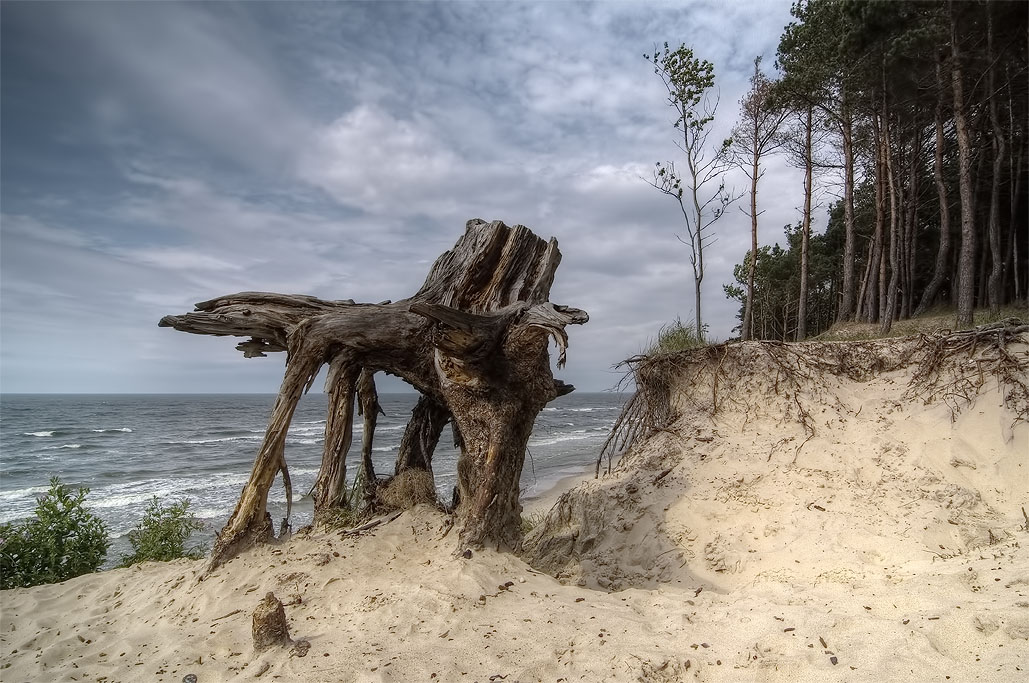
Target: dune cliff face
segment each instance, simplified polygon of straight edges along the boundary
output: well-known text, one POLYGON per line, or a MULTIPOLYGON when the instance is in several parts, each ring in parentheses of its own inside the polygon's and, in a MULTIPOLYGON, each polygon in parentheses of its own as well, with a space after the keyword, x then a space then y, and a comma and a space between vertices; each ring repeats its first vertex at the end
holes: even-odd
POLYGON ((755 342, 706 348, 638 361, 636 372, 641 388, 621 428, 638 436, 610 474, 564 494, 546 520, 525 540, 523 557, 534 566, 596 588, 652 587, 665 583, 692 584, 723 592, 756 582, 810 585, 858 582, 875 575, 893 583, 905 563, 968 557, 980 549, 1018 540, 1023 519, 1020 506, 1029 499, 1029 443, 1026 408, 1025 343, 1005 344, 1003 354, 987 343, 974 350, 940 351, 933 338, 787 345, 755 342))
POLYGON ((424 504, 364 531, 314 531, 243 554, 198 582, 204 562, 151 564, 85 576, 62 584, 3 592, 0 628, 0 680, 219 681, 254 679, 285 681, 747 681, 1022 680, 1029 658, 1029 533, 1020 507, 1029 504, 1029 429, 1025 388, 1029 348, 1023 338, 997 346, 984 339, 956 350, 929 338, 843 344, 735 344, 638 362, 638 398, 623 421, 631 446, 611 472, 568 491, 525 541, 522 556, 486 551, 465 556, 445 514, 424 504), (282 601, 293 646, 254 651, 251 616, 268 591, 282 601))
POLYGON ((804 605, 869 634, 883 630, 901 643, 906 631, 928 639, 944 659, 993 655, 1006 645, 1029 655, 1029 531, 1022 507, 1029 501, 1029 433, 1026 386, 1029 349, 1023 340, 952 347, 931 336, 896 340, 786 345, 751 342, 636 360, 637 400, 627 407, 622 427, 631 446, 611 471, 566 493, 523 543, 524 560, 570 583, 603 590, 680 586, 715 594, 728 602, 766 598, 765 610, 804 605))

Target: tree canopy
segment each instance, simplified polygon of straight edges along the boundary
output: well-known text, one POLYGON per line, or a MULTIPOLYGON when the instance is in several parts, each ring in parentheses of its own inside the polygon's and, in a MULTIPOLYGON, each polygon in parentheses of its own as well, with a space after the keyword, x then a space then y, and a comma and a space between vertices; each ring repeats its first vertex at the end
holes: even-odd
MULTIPOLYGON (((805 227, 787 229, 787 247, 751 247, 725 292, 745 304, 748 270, 754 268, 753 336, 786 339, 792 330, 815 335, 837 320, 871 321, 887 332, 892 322, 941 303, 957 307, 956 327, 971 326, 971 309, 1024 301, 1029 287, 1026 121, 1029 116, 1029 60, 1026 42, 1029 6, 1021 2, 868 2, 852 0, 799 0, 792 8, 793 21, 784 29, 777 52, 776 95, 824 134, 815 137, 811 165, 823 183, 837 189, 825 233, 811 236, 809 262, 805 267, 805 227)), ((740 322, 747 319, 746 305, 741 305, 740 322)))

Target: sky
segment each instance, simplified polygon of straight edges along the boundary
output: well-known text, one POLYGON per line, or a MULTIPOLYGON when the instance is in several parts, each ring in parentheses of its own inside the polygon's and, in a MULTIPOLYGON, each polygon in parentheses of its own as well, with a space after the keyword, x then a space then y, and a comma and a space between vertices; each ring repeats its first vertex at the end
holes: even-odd
MULTIPOLYGON (((285 354, 245 360, 231 339, 191 335, 156 326, 162 315, 190 312, 195 302, 242 290, 274 291, 371 302, 403 298, 417 291, 434 259, 457 242, 469 218, 498 219, 558 240, 563 255, 550 300, 589 311, 590 323, 569 328, 568 365, 555 375, 587 392, 611 389, 623 375, 615 365, 645 348, 668 321, 694 319, 693 285, 678 205, 645 183, 657 161, 681 161, 663 84, 643 56, 665 42, 686 44, 715 67, 719 103, 711 140, 729 136, 757 55, 771 72, 780 33, 790 20, 788 0, 671 2, 416 2, 76 3, 2 2, 0 14, 0 391, 6 393, 196 393, 277 392, 285 354)), ((715 340, 732 338, 739 306, 722 292, 749 248, 750 218, 734 206, 715 225, 717 240, 705 253, 702 316, 715 340)), ((771 158, 760 186, 761 244, 783 243, 783 225, 798 222, 803 178, 781 158, 771 158)), ((749 181, 732 173, 726 183, 743 191, 749 181)), ((403 390, 398 380, 388 380, 379 391, 403 390)))

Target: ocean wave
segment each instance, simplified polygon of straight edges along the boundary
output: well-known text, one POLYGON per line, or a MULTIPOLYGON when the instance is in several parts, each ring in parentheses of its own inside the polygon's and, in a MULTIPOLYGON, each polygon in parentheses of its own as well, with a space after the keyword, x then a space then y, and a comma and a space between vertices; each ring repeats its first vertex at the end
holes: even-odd
POLYGON ((194 508, 191 506, 189 510, 192 513, 201 520, 206 519, 220 520, 224 522, 228 513, 226 512, 227 508, 221 507, 206 507, 194 508))
POLYGON ((49 446, 45 447, 45 450, 70 449, 77 449, 82 448, 82 444, 66 444, 59 446, 49 446))
POLYGON ((544 446, 553 445, 561 442, 570 441, 599 438, 602 434, 580 432, 568 433, 570 434, 558 435, 541 439, 530 439, 527 446, 544 446))
POLYGON ((253 435, 249 436, 240 436, 224 437, 204 439, 191 439, 168 442, 172 444, 191 444, 191 445, 223 442, 246 441, 259 441, 263 438, 258 435, 253 435))
MULTIPOLYGON (((293 426, 289 428, 288 433, 293 436, 305 436, 324 435, 325 429, 324 423, 323 425, 299 426, 293 426)), ((358 421, 353 426, 352 430, 354 434, 359 434, 363 433, 363 426, 362 422, 358 421)), ((381 431, 390 431, 387 427, 381 431)))
POLYGON ((130 428, 110 428, 108 429, 92 429, 91 431, 96 433, 117 432, 126 433, 130 433, 134 431, 130 428))
POLYGON ((302 427, 298 428, 290 428, 287 433, 291 436, 296 436, 307 437, 319 435, 324 435, 324 428, 318 427, 302 427))
POLYGON ((182 478, 154 479, 110 485, 96 488, 91 491, 88 506, 102 509, 132 507, 147 503, 155 496, 164 501, 171 501, 194 496, 209 503, 212 498, 224 498, 227 504, 231 506, 231 500, 238 495, 238 487, 247 482, 249 473, 209 473, 197 478, 182 478), (198 495, 198 490, 206 493, 198 495), (211 495, 215 493, 223 494, 219 496, 211 495))
POLYGON ((22 434, 23 436, 46 437, 52 437, 55 433, 54 429, 49 431, 26 432, 22 434))
POLYGON ((34 486, 23 488, 4 491, 0 491, 0 501, 15 500, 29 496, 35 496, 38 494, 44 493, 49 490, 49 486, 34 486))

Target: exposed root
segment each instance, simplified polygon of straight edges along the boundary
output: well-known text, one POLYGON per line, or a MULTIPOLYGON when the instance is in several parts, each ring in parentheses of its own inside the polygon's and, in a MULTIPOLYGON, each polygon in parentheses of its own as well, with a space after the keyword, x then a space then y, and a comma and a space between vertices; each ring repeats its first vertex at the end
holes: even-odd
POLYGON ((316 521, 332 510, 369 511, 377 506, 377 481, 371 459, 372 442, 379 406, 372 378, 377 371, 392 374, 409 383, 423 395, 401 442, 396 472, 421 471, 423 483, 414 499, 435 502, 435 489, 431 482, 431 454, 448 419, 460 427, 462 445, 458 470, 462 505, 457 511, 464 540, 471 546, 493 544, 513 547, 520 538, 519 477, 533 420, 546 402, 573 389, 551 377, 547 339, 554 338, 558 348, 558 368, 564 364, 568 337, 564 327, 589 321, 585 311, 547 301, 560 256, 556 240, 543 240, 523 226, 473 219, 455 245, 436 260, 422 288, 411 297, 394 303, 364 304, 271 293, 245 292, 202 302, 193 313, 162 318, 160 324, 192 333, 249 337, 237 347, 248 357, 259 357, 270 351, 287 351, 286 371, 262 446, 240 500, 215 545, 212 567, 273 534, 267 519, 267 493, 280 471, 287 491, 287 515, 282 528, 285 533, 292 506, 292 487, 284 456, 287 431, 299 399, 310 389, 322 367, 328 365, 326 388, 329 395, 323 455, 313 491, 316 521), (356 398, 364 421, 361 466, 356 476, 361 489, 348 495, 346 488, 346 460, 353 438, 356 398))
POLYGON ((1015 423, 1029 421, 1029 382, 1026 371, 1029 366, 1029 350, 1013 351, 1008 347, 1011 342, 1023 340, 1029 325, 1013 318, 966 331, 922 337, 923 342, 916 355, 919 366, 910 385, 904 395, 906 399, 921 398, 927 403, 943 400, 951 409, 954 420, 964 407, 971 405, 989 378, 995 378, 1002 388, 1005 406, 1015 413, 1015 423))
POLYGON ((844 377, 853 381, 861 381, 917 363, 918 367, 904 394, 904 399, 921 398, 927 403, 942 401, 951 407, 953 417, 973 403, 988 378, 995 378, 1004 388, 1005 405, 1016 414, 1016 422, 1029 421, 1029 353, 1024 348, 1012 350, 1012 344, 1025 342, 1029 326, 1014 318, 968 331, 859 342, 807 342, 796 344, 766 341, 713 345, 671 353, 632 357, 621 364, 629 369, 622 383, 633 380, 638 388, 617 419, 597 461, 595 473, 598 477, 606 454, 610 473, 612 456, 628 451, 656 432, 667 430, 676 421, 695 413, 710 417, 728 405, 745 413, 772 406, 751 404, 755 396, 774 395, 784 400, 774 407, 781 411, 781 422, 800 422, 807 436, 796 451, 816 435, 810 408, 839 400, 831 389, 832 378, 844 377), (753 383, 766 384, 766 393, 753 383))

